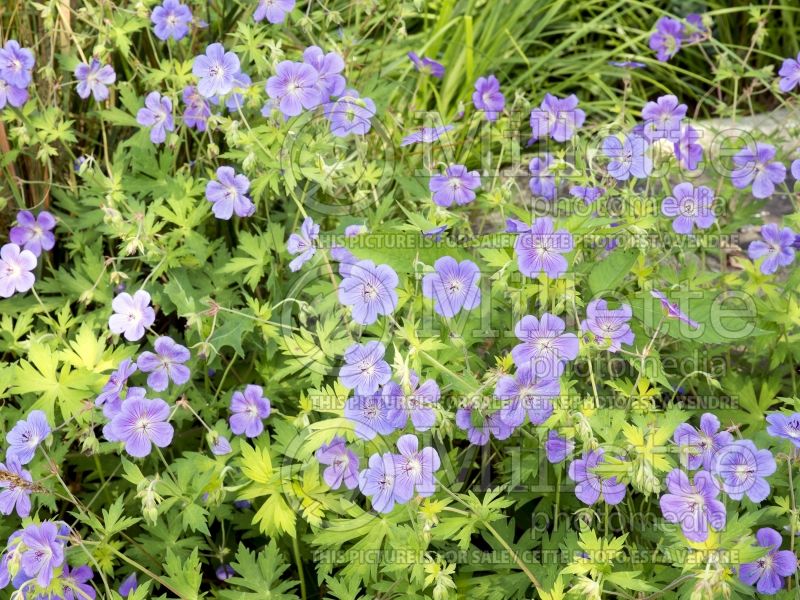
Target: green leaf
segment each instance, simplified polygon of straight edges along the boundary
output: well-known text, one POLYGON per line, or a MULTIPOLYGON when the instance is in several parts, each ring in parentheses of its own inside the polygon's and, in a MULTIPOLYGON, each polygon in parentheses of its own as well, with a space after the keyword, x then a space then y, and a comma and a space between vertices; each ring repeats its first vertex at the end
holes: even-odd
POLYGON ((187 560, 182 562, 178 556, 171 550, 167 548, 166 557, 166 561, 164 567, 167 575, 166 580, 173 589, 178 592, 183 600, 196 600, 205 596, 199 593, 199 591, 202 580, 198 555, 198 549, 194 548, 191 554, 187 560))
POLYGON ((232 565, 236 575, 227 580, 227 584, 236 589, 220 591, 219 598, 230 600, 295 600, 299 597, 290 591, 297 587, 298 582, 282 576, 288 567, 276 544, 275 540, 270 540, 269 544, 257 555, 240 543, 236 556, 236 561, 232 565))
POLYGON ((605 291, 613 291, 631 270, 639 255, 638 250, 632 249, 628 250, 616 250, 612 252, 605 258, 595 264, 588 278, 589 286, 593 294, 597 295, 605 291))

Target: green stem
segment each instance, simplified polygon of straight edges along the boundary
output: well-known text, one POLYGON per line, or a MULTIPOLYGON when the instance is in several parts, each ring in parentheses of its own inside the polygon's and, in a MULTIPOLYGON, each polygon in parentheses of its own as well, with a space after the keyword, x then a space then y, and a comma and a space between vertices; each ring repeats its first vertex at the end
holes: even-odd
POLYGON ((304 575, 302 559, 300 554, 299 545, 297 537, 292 537, 294 556, 300 584, 302 600, 306 600, 307 598, 306 584, 304 575))

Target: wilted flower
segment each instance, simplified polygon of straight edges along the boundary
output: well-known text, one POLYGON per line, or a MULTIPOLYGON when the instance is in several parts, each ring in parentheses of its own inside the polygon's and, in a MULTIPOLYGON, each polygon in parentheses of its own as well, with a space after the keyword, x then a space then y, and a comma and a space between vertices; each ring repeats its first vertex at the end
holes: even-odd
POLYGON ((385 347, 379 341, 370 341, 365 344, 353 344, 346 351, 344 355, 345 364, 340 370, 340 381, 344 386, 355 390, 356 394, 368 395, 376 392, 380 386, 388 382, 391 377, 391 369, 384 359, 385 347))
POLYGON ((250 439, 258 436, 264 431, 263 419, 268 418, 271 412, 271 404, 269 399, 263 396, 263 389, 256 385, 247 385, 244 391, 237 391, 233 393, 230 405, 231 415, 229 419, 231 430, 235 435, 243 434, 250 439))
POLYGON ((668 492, 660 497, 660 505, 663 516, 668 522, 680 524, 684 536, 689 540, 695 542, 704 542, 708 537, 711 526, 718 531, 724 527, 726 520, 726 509, 724 504, 717 499, 719 489, 709 472, 703 470, 696 472, 692 483, 683 469, 675 468, 666 477, 668 492))
POLYGON ((563 462, 571 454, 574 449, 575 445, 574 441, 559 435, 552 430, 548 432, 548 438, 544 443, 547 459, 551 464, 555 464, 563 462))
POLYGON ((179 0, 164 0, 162 4, 153 9, 151 16, 151 20, 154 26, 153 31, 157 38, 163 41, 172 38, 177 41, 185 37, 189 32, 189 25, 192 20, 192 13, 189 7, 179 2, 179 0))
POLYGON ((80 63, 76 68, 74 74, 78 81, 77 90, 79 97, 86 99, 91 93, 95 100, 99 102, 107 99, 109 95, 108 85, 114 83, 116 79, 116 75, 111 65, 103 65, 98 60, 93 58, 90 64, 80 63))
POLYGON ((716 453, 714 463, 714 472, 722 478, 722 488, 728 496, 735 500, 741 500, 745 494, 753 503, 758 503, 764 500, 769 496, 770 488, 765 478, 776 472, 776 464, 771 452, 765 449, 758 449, 751 440, 741 439, 727 445, 716 453))
POLYGON ((625 135, 622 141, 613 135, 604 139, 602 145, 603 152, 610 161, 607 167, 608 174, 620 181, 626 181, 632 176, 642 179, 648 177, 652 171, 653 165, 652 159, 649 155, 647 143, 645 139, 635 134, 625 135))
POLYGON ((505 105, 505 99, 500 90, 500 83, 494 75, 490 75, 487 77, 481 77, 476 81, 475 88, 472 97, 476 110, 483 111, 487 120, 493 122, 497 120, 505 105))
POLYGON ((780 550, 782 543, 782 537, 777 531, 771 528, 760 528, 756 534, 756 539, 759 546, 770 549, 767 555, 760 558, 753 562, 742 564, 739 568, 739 578, 748 585, 755 585, 759 594, 770 595, 777 594, 784 586, 784 578, 792 575, 796 572, 798 563, 795 553, 789 550, 780 550))
POLYGON ((217 219, 228 220, 235 214, 240 217, 250 217, 255 211, 255 206, 250 198, 246 194, 250 186, 250 181, 245 175, 236 173, 232 167, 224 166, 218 168, 216 172, 217 179, 208 182, 206 188, 206 199, 213 204, 212 211, 217 219))
POLYGON ((672 227, 675 232, 681 234, 690 234, 694 226, 700 229, 706 229, 712 226, 716 219, 712 205, 714 200, 713 190, 705 186, 694 187, 691 183, 685 182, 673 186, 673 195, 664 199, 661 208, 662 213, 666 216, 673 217, 672 227))
POLYGON ((172 441, 174 430, 168 421, 170 414, 169 406, 162 399, 132 398, 128 397, 122 404, 119 411, 113 418, 107 431, 112 435, 110 441, 124 442, 126 452, 132 456, 140 458, 150 455, 153 444, 160 448, 167 447, 172 441))
POLYGON ((721 449, 733 442, 733 436, 727 431, 720 431, 720 421, 716 416, 710 413, 706 413, 701 416, 699 430, 686 423, 680 424, 674 432, 673 439, 678 446, 682 464, 692 470, 702 468, 706 470, 712 470, 716 453, 721 449))
POLYGON ((445 125, 447 126, 433 127, 423 127, 419 130, 403 138, 400 145, 402 147, 417 143, 431 143, 438 140, 447 132, 453 129, 453 125, 445 125))
POLYGON ((468 171, 464 165, 453 164, 447 167, 444 175, 433 175, 429 181, 429 189, 433 194, 433 199, 436 204, 443 207, 450 207, 454 202, 458 205, 464 205, 473 201, 476 195, 474 191, 481 186, 480 176, 477 171, 468 171))
POLYGON ((0 298, 8 298, 17 293, 24 293, 31 289, 35 282, 35 276, 31 271, 35 268, 37 263, 36 257, 30 250, 21 250, 16 243, 7 243, 0 248, 0 298))
POLYGON ((603 299, 597 299, 590 302, 586 307, 587 317, 580 325, 582 331, 592 333, 598 340, 609 343, 608 350, 613 353, 620 350, 622 344, 633 345, 634 336, 629 323, 632 316, 631 306, 627 304, 621 304, 619 309, 609 309, 607 302, 603 299))
POLYGON ((463 309, 471 310, 479 306, 481 298, 481 292, 478 284, 480 277, 479 267, 471 261, 465 260, 459 263, 449 255, 438 259, 434 264, 435 272, 427 274, 423 277, 422 284, 423 296, 433 299, 435 312, 447 318, 453 317, 463 309))
POLYGON ((399 453, 395 458, 396 469, 395 490, 395 495, 399 502, 405 502, 411 499, 415 492, 422 497, 430 497, 436 490, 435 472, 441 467, 441 462, 438 454, 434 448, 430 447, 419 448, 419 441, 416 435, 408 434, 398 437, 397 446, 399 453))
POLYGON ((39 444, 52 432, 43 410, 33 410, 28 415, 27 419, 18 421, 6 435, 6 440, 8 444, 7 457, 14 457, 22 465, 29 463, 32 459, 39 444))
POLYGON ((740 189, 745 188, 752 183, 752 193, 755 198, 762 199, 770 197, 775 192, 775 184, 783 183, 786 177, 786 168, 782 163, 773 160, 776 153, 774 146, 759 142, 755 144, 755 148, 747 147, 738 152, 732 159, 736 167, 731 174, 731 180, 734 186, 740 189))
POLYGON ((605 455, 602 447, 589 452, 579 459, 575 459, 568 467, 568 476, 576 483, 575 492, 576 497, 587 505, 592 505, 602 498, 609 505, 619 504, 624 499, 626 492, 625 484, 619 483, 615 477, 606 478, 595 472, 596 467, 605 461, 605 455))
POLYGON ((112 308, 114 312, 109 319, 109 327, 113 334, 123 334, 128 341, 137 341, 144 336, 146 328, 150 327, 155 322, 155 311, 150 305, 151 299, 150 294, 143 290, 139 290, 132 296, 126 292, 117 295, 112 302, 112 308))
POLYGON ((396 290, 399 280, 394 270, 386 264, 376 265, 370 260, 361 260, 349 266, 349 271, 340 284, 338 290, 339 301, 344 305, 352 307, 352 317, 355 322, 364 325, 372 324, 377 320, 378 316, 391 314, 397 306, 398 300, 396 290))
POLYGON ((520 233, 516 240, 514 248, 517 255, 519 269, 522 274, 532 278, 537 277, 542 273, 546 274, 549 278, 554 279, 566 272, 568 265, 562 254, 569 252, 573 249, 573 237, 568 231, 561 229, 554 231, 554 225, 551 217, 542 217, 535 220, 529 229, 520 233))
POLYGON ((680 50, 684 36, 684 24, 677 20, 667 17, 660 17, 656 23, 656 30, 651 36, 649 40, 649 47, 653 50, 657 52, 657 59, 662 62, 666 62, 671 58, 680 50))
POLYGON ((532 425, 541 425, 552 415, 554 407, 553 401, 559 398, 560 386, 558 379, 553 377, 538 377, 530 368, 524 367, 519 369, 515 377, 509 376, 504 376, 499 379, 495 389, 495 396, 506 404, 500 411, 500 418, 508 425, 515 428, 523 424, 526 413, 532 425))
POLYGON ((532 111, 530 117, 530 122, 532 130, 532 140, 549 137, 559 142, 563 142, 571 138, 577 129, 581 127, 585 120, 585 112, 577 107, 579 102, 574 94, 561 99, 547 92, 539 108, 532 111))
POLYGON ((796 448, 800 448, 800 413, 795 413, 790 415, 786 415, 779 413, 773 413, 766 416, 767 426, 767 431, 771 436, 786 439, 792 442, 796 448))
POLYGON ((55 236, 52 231, 55 227, 56 221, 52 214, 47 211, 42 211, 35 217, 30 211, 24 210, 17 213, 17 226, 11 228, 9 235, 10 241, 29 251, 38 257, 42 252, 51 250, 55 244, 55 236))
POLYGON ((691 327, 695 329, 699 327, 698 323, 690 318, 682 311, 680 309, 677 304, 670 302, 666 295, 658 290, 651 290, 651 295, 659 300, 666 317, 677 319, 687 324, 691 327))
POLYGON ((304 109, 311 109, 321 104, 325 99, 322 95, 319 79, 319 74, 313 66, 304 63, 289 61, 281 61, 276 68, 276 74, 267 79, 266 90, 270 98, 278 102, 280 110, 285 117, 299 116, 304 109))
POLYGON ((256 22, 260 22, 266 18, 269 23, 274 24, 279 24, 284 22, 286 15, 295 7, 295 0, 259 0, 256 10, 253 17, 256 22))
POLYGON ((163 336, 156 339, 154 346, 156 353, 147 351, 142 353, 137 360, 137 365, 142 372, 149 373, 147 384, 154 391, 163 391, 167 389, 170 380, 177 385, 182 385, 190 379, 190 369, 183 364, 189 360, 191 355, 188 349, 167 336, 163 336))
POLYGON ((140 125, 150 128, 150 139, 152 143, 157 144, 163 143, 166 139, 166 131, 174 131, 174 122, 172 114, 172 101, 166 96, 162 97, 158 92, 152 92, 145 98, 145 107, 140 109, 137 114, 137 121, 140 125))
POLYGON ((416 70, 423 73, 428 74, 440 79, 444 78, 445 71, 445 67, 440 63, 432 59, 425 57, 420 57, 414 52, 409 52, 407 55, 413 64, 416 70))
POLYGON ((323 472, 323 479, 331 489, 338 489, 343 484, 351 490, 358 486, 358 475, 359 459, 352 451, 348 449, 344 438, 337 436, 328 444, 323 444, 316 452, 315 456, 319 463, 328 466, 323 472))
POLYGON ((762 239, 751 242, 748 248, 748 255, 753 262, 760 258, 765 257, 760 266, 761 272, 765 274, 774 274, 780 266, 787 266, 794 261, 796 251, 794 245, 796 235, 793 230, 787 227, 780 229, 773 223, 768 223, 761 228, 762 239))
POLYGON ((226 52, 222 44, 218 43, 213 43, 206 48, 206 54, 195 56, 192 71, 199 80, 197 86, 198 91, 202 96, 209 98, 216 96, 226 95, 233 90, 236 83, 235 75, 240 72, 240 63, 238 57, 232 52, 226 52))
POLYGON ((306 217, 302 225, 299 233, 292 233, 289 238, 286 245, 287 251, 293 255, 299 255, 290 262, 289 267, 292 272, 296 272, 307 262, 313 257, 316 251, 316 247, 313 243, 318 239, 320 228, 319 224, 315 224, 311 217, 306 217))

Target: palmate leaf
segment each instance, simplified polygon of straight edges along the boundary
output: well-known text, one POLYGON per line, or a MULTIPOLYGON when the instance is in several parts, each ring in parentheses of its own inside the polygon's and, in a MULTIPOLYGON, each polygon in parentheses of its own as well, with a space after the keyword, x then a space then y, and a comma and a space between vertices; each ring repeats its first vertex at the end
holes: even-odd
POLYGON ((182 600, 195 600, 205 597, 205 594, 199 592, 202 579, 198 554, 198 549, 194 548, 190 556, 183 562, 178 556, 168 549, 166 553, 166 561, 164 567, 168 576, 165 579, 174 590, 179 593, 182 600))
POLYGON ((271 600, 290 600, 298 598, 297 594, 290 592, 298 586, 297 580, 287 579, 282 576, 288 567, 275 541, 270 539, 269 544, 256 555, 240 543, 236 556, 236 560, 232 565, 236 575, 226 581, 230 586, 237 589, 226 590, 219 593, 218 598, 232 600, 261 600, 267 598, 271 600))

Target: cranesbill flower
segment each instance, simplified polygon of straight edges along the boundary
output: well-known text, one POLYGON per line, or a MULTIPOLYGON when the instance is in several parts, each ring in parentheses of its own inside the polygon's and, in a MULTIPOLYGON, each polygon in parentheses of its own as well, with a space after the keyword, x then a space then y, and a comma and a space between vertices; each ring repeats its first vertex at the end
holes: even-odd
POLYGON ((369 457, 368 467, 359 473, 359 488, 364 495, 371 497, 373 509, 381 513, 391 512, 397 500, 395 495, 396 465, 396 457, 390 453, 380 454, 376 453, 369 457))
POLYGON ((235 76, 240 70, 240 63, 238 57, 232 52, 226 52, 222 44, 218 43, 213 43, 206 48, 206 53, 195 57, 192 69, 193 74, 199 78, 197 86, 198 92, 203 96, 208 98, 219 95, 225 95, 232 91, 236 83, 235 76))
POLYGON ((113 334, 123 334, 128 341, 135 341, 141 339, 145 333, 145 329, 151 326, 155 320, 155 311, 150 305, 151 299, 150 294, 143 290, 139 290, 132 296, 126 292, 117 295, 112 302, 112 308, 114 312, 109 319, 109 327, 113 334))
POLYGON ((331 489, 339 489, 343 482, 347 489, 353 489, 358 486, 359 462, 357 455, 347 448, 345 438, 337 436, 328 444, 324 444, 317 450, 315 455, 318 462, 328 466, 323 472, 323 479, 331 489))
POLYGON ((393 426, 398 429, 403 429, 410 419, 416 431, 426 431, 435 425, 436 419, 436 413, 433 405, 439 402, 440 396, 440 390, 438 384, 430 378, 420 385, 418 375, 412 370, 409 375, 409 392, 405 393, 401 386, 391 381, 383 387, 382 394, 390 408, 388 417, 393 426))
POLYGON ((703 39, 704 36, 708 33, 708 29, 703 23, 702 16, 695 13, 690 13, 686 15, 685 20, 689 27, 684 29, 684 40, 690 43, 695 43, 703 39))
POLYGON ((118 592, 122 598, 127 598, 129 593, 134 592, 138 589, 138 583, 136 573, 134 572, 129 575, 120 585, 118 592))
POLYGON ((500 418, 508 425, 515 428, 524 423, 526 414, 532 425, 541 425, 552 415, 554 408, 553 403, 560 395, 560 385, 557 378, 549 377, 538 378, 530 368, 520 368, 515 377, 509 376, 502 376, 497 383, 495 390, 495 397, 506 403, 500 411, 500 418))
POLYGON ((26 88, 30 85, 32 78, 31 72, 35 63, 35 59, 31 50, 26 48, 22 48, 16 40, 9 40, 4 47, 0 49, 0 77, 10 85, 19 88, 26 88))
POLYGON ((324 112, 330 123, 331 133, 338 137, 345 137, 350 134, 365 135, 371 128, 371 121, 376 113, 376 107, 374 101, 369 98, 361 98, 356 90, 348 89, 334 102, 325 103, 324 112))
POLYGON ((569 252, 573 249, 573 237, 568 231, 561 229, 554 231, 554 225, 551 217, 542 217, 535 220, 529 229, 520 233, 515 242, 515 250, 518 260, 518 266, 521 273, 532 278, 538 277, 542 273, 546 274, 548 278, 554 279, 566 272, 568 264, 562 254, 569 252))
POLYGON ((21 540, 25 548, 20 558, 20 565, 25 574, 29 577, 36 577, 36 581, 39 586, 46 588, 50 585, 54 575, 54 570, 64 563, 64 543, 59 537, 58 527, 52 522, 46 521, 38 525, 32 524, 22 530, 21 540))
POLYGON ((217 179, 208 182, 206 188, 206 199, 213 204, 212 211, 217 219, 228 220, 235 214, 240 217, 250 217, 255 211, 255 205, 246 194, 250 186, 250 181, 245 175, 236 173, 232 167, 222 166, 217 169, 216 174, 217 179))
POLYGON ((429 181, 429 189, 433 194, 433 199, 436 204, 443 207, 448 207, 455 203, 459 205, 464 205, 473 201, 476 196, 474 190, 481 186, 480 174, 476 171, 467 171, 466 166, 455 164, 447 167, 444 175, 433 175, 429 181))
POLYGON ((435 472, 441 467, 440 457, 433 447, 425 447, 419 450, 419 441, 416 435, 407 434, 400 437, 397 441, 397 446, 399 453, 395 458, 396 471, 395 488, 395 495, 399 502, 403 503, 411 499, 415 492, 421 497, 430 497, 436 490, 435 472))
POLYGON ((506 218, 506 233, 518 234, 526 232, 531 231, 531 226, 527 224, 520 220, 512 218, 506 218))
POLYGON ((356 394, 368 395, 376 392, 380 386, 387 383, 391 377, 391 368, 384 359, 385 347, 379 341, 370 341, 365 344, 353 344, 345 351, 344 358, 346 364, 340 369, 340 381, 344 386, 355 390, 356 394))
POLYGON ((695 542, 703 542, 708 538, 710 528, 719 531, 724 527, 726 520, 726 509, 724 504, 717 499, 719 488, 709 472, 702 470, 695 473, 692 483, 682 468, 675 468, 668 474, 666 480, 668 492, 662 495, 659 502, 663 516, 668 522, 680 524, 684 536, 689 540, 695 542))
POLYGON ((17 226, 10 228, 9 235, 10 241, 29 251, 38 257, 42 252, 51 250, 55 243, 55 236, 52 231, 55 227, 56 221, 52 214, 47 211, 42 211, 35 217, 30 211, 24 210, 17 213, 17 226))
POLYGON ((122 404, 119 411, 113 418, 109 426, 109 431, 112 436, 111 441, 125 442, 125 451, 131 456, 141 458, 149 455, 153 444, 160 448, 167 447, 172 441, 174 430, 172 426, 168 421, 170 414, 170 408, 162 399, 132 398, 128 397, 122 404))
POLYGON ((499 410, 492 411, 488 408, 469 404, 458 409, 455 416, 456 425, 465 432, 470 443, 477 445, 486 445, 492 436, 499 440, 507 439, 513 433, 514 429, 503 421, 499 410))
POLYGON ((572 186, 569 190, 569 194, 576 198, 583 200, 586 205, 592 204, 600 198, 605 193, 605 189, 601 187, 572 186))
POLYGON ((478 266, 471 261, 465 260, 459 263, 453 257, 445 256, 438 259, 434 265, 435 272, 426 274, 422 281, 422 289, 424 297, 433 299, 435 312, 447 318, 453 317, 463 309, 471 310, 479 306, 481 298, 481 293, 478 283, 480 279, 480 272, 478 266))
POLYGON ((177 0, 164 0, 162 4, 153 9, 151 16, 151 20, 154 26, 153 31, 157 38, 163 41, 172 38, 177 41, 185 37, 189 32, 189 25, 192 20, 192 13, 189 7, 181 3, 177 0))
POLYGON ((743 439, 731 443, 719 450, 715 456, 714 465, 714 472, 722 478, 722 488, 733 500, 741 500, 745 494, 753 503, 758 503, 769 497, 770 487, 765 478, 775 473, 776 465, 773 455, 769 450, 757 448, 752 441, 743 439))
POLYGON ((36 266, 36 257, 30 250, 23 250, 15 243, 4 244, 0 250, 0 298, 8 298, 16 293, 24 293, 31 289, 35 282, 35 276, 31 272, 36 266))
POLYGON ((256 385, 247 385, 244 391, 237 391, 232 394, 230 409, 233 414, 229 417, 229 422, 232 432, 236 435, 244 434, 248 438, 258 437, 264 430, 263 420, 269 417, 271 410, 271 404, 269 399, 263 396, 263 388, 256 385))
POLYGON ((678 446, 682 464, 692 470, 698 469, 711 470, 713 466, 716 453, 721 449, 733 442, 733 436, 727 431, 720 431, 720 421, 716 416, 710 413, 706 413, 701 416, 699 430, 686 423, 680 424, 674 432, 673 439, 678 446))
POLYGON ((571 138, 577 129, 581 127, 585 120, 585 112, 577 107, 579 102, 574 94, 561 99, 547 92, 539 108, 532 111, 530 117, 530 122, 532 130, 532 140, 549 137, 559 142, 563 142, 571 138))
POLYGON ((653 165, 652 159, 649 155, 647 143, 644 138, 634 134, 629 134, 622 140, 614 136, 609 136, 602 141, 602 151, 610 161, 607 167, 608 174, 620 181, 626 181, 632 176, 640 179, 648 177, 652 171, 653 165))
POLYGON ((43 410, 33 410, 28 415, 27 419, 18 421, 6 435, 6 440, 9 446, 7 452, 7 458, 12 456, 18 460, 21 465, 25 465, 31 461, 39 444, 52 432, 43 410))
POLYGON ((533 196, 541 196, 548 200, 554 200, 556 195, 555 176, 551 169, 554 163, 553 157, 550 153, 546 153, 540 157, 534 157, 529 164, 529 171, 531 176, 529 182, 529 187, 533 196))
POLYGON ((682 122, 686 115, 688 105, 680 104, 676 96, 672 95, 660 96, 655 102, 647 102, 642 112, 644 123, 642 131, 645 138, 652 142, 659 139, 667 139, 675 143, 680 136, 682 122))
POLYGON ((304 63, 289 61, 281 61, 276 68, 276 74, 268 79, 266 85, 266 90, 270 98, 278 102, 280 110, 285 117, 297 116, 305 109, 311 109, 321 104, 325 99, 319 83, 319 74, 313 66, 304 63))
POLYGON ((800 54, 798 54, 797 58, 789 58, 785 59, 778 73, 779 77, 779 89, 785 93, 794 89, 800 82, 800 54))
POLYGON ((765 274, 774 274, 779 267, 791 264, 794 260, 796 251, 794 246, 795 234, 792 229, 785 227, 781 229, 774 223, 764 225, 761 229, 762 240, 752 241, 748 248, 748 255, 754 262, 760 258, 765 257, 760 266, 761 272, 765 274))
POLYGON ((662 214, 669 217, 673 217, 672 227, 675 232, 681 234, 690 234, 695 226, 699 229, 706 229, 712 226, 716 219, 712 205, 714 200, 713 190, 705 186, 694 187, 692 183, 686 182, 673 186, 673 195, 664 199, 661 208, 662 214))
POLYGON ((625 484, 618 482, 616 477, 605 478, 593 471, 598 465, 605 462, 605 455, 602 447, 586 453, 582 458, 573 460, 568 469, 568 476, 576 483, 575 492, 576 497, 587 505, 592 505, 602 498, 608 505, 617 505, 624 499, 626 492, 625 484))
POLYGON ((560 376, 563 372, 565 363, 576 358, 579 351, 579 342, 577 336, 573 333, 564 333, 566 326, 562 319, 549 313, 543 313, 540 319, 530 315, 525 316, 515 325, 515 334, 521 342, 512 349, 512 355, 514 362, 519 369, 526 369, 536 376, 550 378, 560 376))
POLYGON ((621 304, 619 309, 609 309, 607 302, 603 299, 597 299, 590 302, 586 307, 587 317, 580 325, 582 332, 591 332, 596 339, 608 344, 608 350, 613 353, 620 350, 622 344, 633 345, 634 336, 629 323, 632 316, 631 305, 621 304))
POLYGON ((274 24, 279 24, 284 22, 286 15, 295 7, 295 0, 259 0, 256 10, 253 17, 256 22, 260 22, 266 18, 269 23, 274 24))
POLYGON ((89 583, 93 577, 93 571, 89 566, 85 565, 79 566, 71 569, 65 565, 61 578, 64 588, 64 592, 63 600, 85 600, 89 599, 93 600, 97 597, 94 587, 89 583))
POLYGON ((7 104, 13 107, 20 107, 24 105, 29 96, 27 88, 20 88, 10 85, 4 80, 0 78, 0 109, 4 108, 7 104))
POLYGON ((659 300, 666 317, 677 319, 685 323, 696 330, 700 325, 683 312, 681 311, 677 304, 670 302, 666 295, 658 290, 651 290, 651 295, 659 300))
POLYGON ((667 17, 660 17, 656 23, 656 30, 651 36, 649 40, 649 47, 657 53, 657 59, 662 62, 666 62, 671 58, 680 50, 684 36, 684 24, 677 20, 667 17))
POLYGON ((779 532, 771 528, 760 528, 756 534, 756 539, 759 546, 770 549, 767 555, 760 558, 753 562, 742 564, 739 568, 739 578, 748 585, 755 585, 759 594, 770 595, 777 594, 784 586, 784 578, 793 575, 797 569, 797 557, 793 551, 787 550, 780 550, 782 543, 782 537, 779 532))
POLYGON ((505 98, 501 91, 499 82, 493 74, 486 77, 481 77, 476 81, 475 88, 472 97, 476 110, 483 111, 487 120, 493 122, 497 120, 505 105, 505 98))
POLYGON ((766 417, 767 424, 767 432, 773 437, 783 438, 792 442, 796 448, 800 448, 800 413, 795 413, 790 415, 786 415, 779 413, 772 413, 766 417))
POLYGON ((111 65, 103 65, 97 59, 93 58, 90 64, 80 63, 76 68, 74 74, 78 81, 77 88, 77 92, 80 98, 87 99, 91 93, 95 100, 99 102, 107 99, 109 95, 108 85, 114 83, 116 79, 116 75, 111 65))
POLYGON ((224 436, 214 433, 211 438, 210 449, 215 456, 224 456, 232 452, 232 448, 229 440, 224 436))
POLYGON ((782 163, 773 160, 776 153, 774 146, 765 143, 757 142, 754 147, 747 147, 743 149, 732 158, 736 167, 731 174, 731 180, 734 186, 740 189, 745 188, 752 183, 752 191, 754 198, 763 199, 770 197, 775 192, 775 185, 783 182, 786 177, 786 168, 782 163))
POLYGON ((150 139, 152 143, 157 144, 163 143, 166 139, 166 131, 174 131, 174 120, 172 114, 172 101, 166 96, 162 97, 158 92, 152 92, 145 98, 145 107, 140 109, 137 114, 137 121, 140 125, 150 128, 150 139))
POLYGON ((575 445, 574 441, 559 435, 553 430, 548 432, 548 439, 544 442, 544 446, 547 459, 551 464, 557 464, 563 462, 571 454, 574 449, 575 445))
POLYGON ((414 52, 409 52, 408 56, 417 71, 425 74, 429 74, 437 78, 442 79, 445 73, 445 67, 440 63, 432 59, 423 56, 421 57, 414 52))
POLYGON ((236 575, 236 572, 230 564, 223 564, 215 569, 215 575, 219 581, 224 581, 236 575))
POLYGON ((453 125, 445 125, 447 126, 433 127, 423 127, 417 131, 403 138, 400 145, 402 147, 417 143, 431 143, 438 140, 447 132, 453 129, 453 125))
POLYGON ((357 236, 368 232, 367 226, 363 224, 356 224, 345 227, 344 233, 345 237, 357 237, 357 236))
POLYGON ((674 142, 673 147, 675 156, 679 162, 680 166, 691 171, 696 170, 703 156, 703 147, 698 142, 701 136, 699 132, 690 125, 684 124, 681 128, 680 134, 678 140, 674 142))
POLYGON ((201 132, 206 130, 208 120, 211 115, 211 109, 209 103, 204 97, 200 95, 195 86, 190 85, 185 87, 182 93, 182 98, 186 107, 182 117, 185 125, 190 128, 195 128, 201 132))
POLYGON ((292 233, 287 242, 287 250, 291 255, 299 255, 291 261, 289 265, 291 271, 296 272, 307 262, 313 257, 316 251, 315 241, 319 235, 320 228, 319 224, 315 224, 311 217, 306 217, 302 225, 299 233, 292 233))
POLYGON ((5 464, 0 461, 0 514, 9 515, 15 510, 20 519, 29 516, 31 507, 30 496, 33 487, 31 474, 21 466, 18 458, 12 454, 8 454, 5 464))
POLYGON ((325 53, 322 49, 316 46, 310 46, 304 51, 303 55, 304 63, 313 67, 318 72, 318 84, 323 94, 322 100, 326 101, 332 96, 340 96, 344 90, 346 85, 346 80, 341 74, 345 66, 344 61, 340 55, 334 52, 325 53))
MULTIPOLYGON (((230 111, 235 112, 241 109, 244 105, 244 95, 253 83, 250 76, 240 71, 233 76, 234 83, 231 92, 226 95, 224 99, 224 105, 230 111)), ((222 98, 215 95, 208 99, 216 105, 222 103, 222 98)))
POLYGON ((387 435, 394 431, 395 427, 390 417, 391 408, 388 397, 379 392, 363 395, 357 393, 346 401, 343 415, 354 424, 354 431, 359 438, 372 441, 378 434, 387 435))
POLYGON ((147 351, 142 353, 137 360, 137 365, 142 372, 149 373, 147 384, 154 391, 163 391, 167 389, 170 380, 177 385, 182 385, 190 379, 190 369, 183 364, 190 359, 190 351, 167 336, 160 336, 154 343, 155 353, 147 351))
POLYGON ((124 359, 119 365, 116 371, 112 373, 98 396, 95 400, 95 405, 99 407, 103 407, 104 414, 109 418, 118 411, 122 392, 126 385, 128 380, 138 369, 137 364, 130 359, 124 359))
POLYGON ((397 306, 398 300, 396 291, 399 281, 396 273, 390 266, 383 264, 376 266, 372 260, 361 260, 349 266, 349 271, 340 284, 338 290, 339 301, 344 305, 352 307, 352 317, 355 322, 364 325, 372 324, 377 320, 378 316, 391 314, 397 306))

